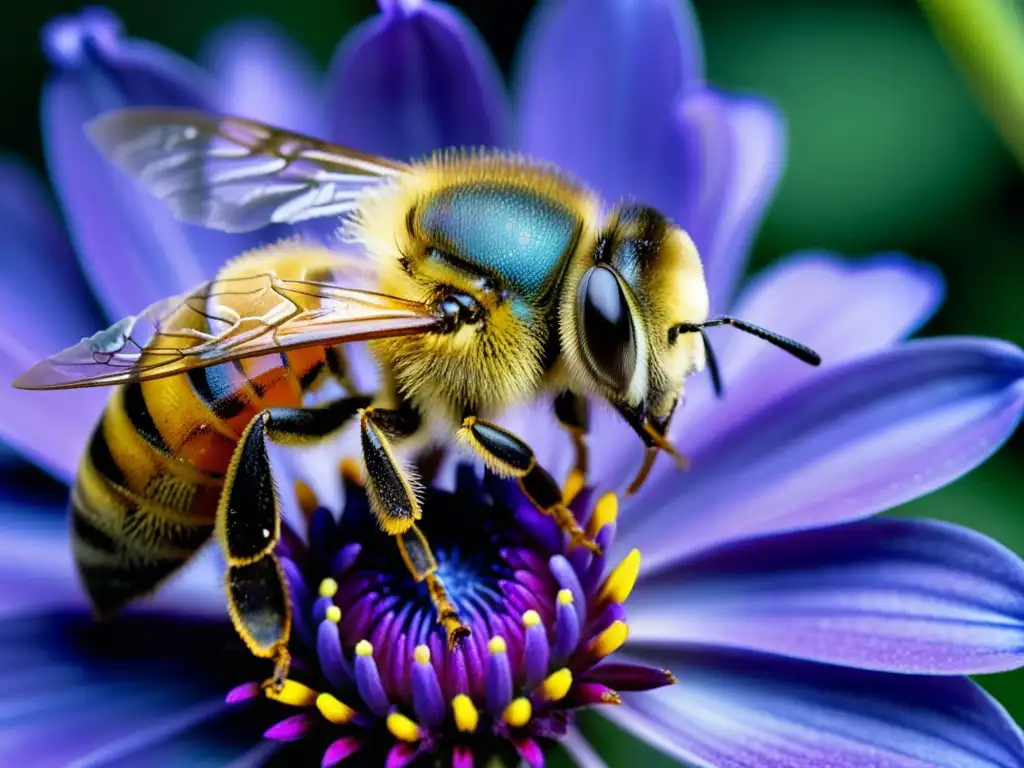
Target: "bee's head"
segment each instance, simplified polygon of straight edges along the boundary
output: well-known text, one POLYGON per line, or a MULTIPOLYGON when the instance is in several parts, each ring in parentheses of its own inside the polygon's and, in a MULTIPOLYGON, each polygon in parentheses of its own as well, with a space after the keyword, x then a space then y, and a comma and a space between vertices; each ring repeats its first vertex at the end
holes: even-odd
POLYGON ((651 207, 628 204, 614 211, 597 241, 592 258, 581 265, 570 280, 571 318, 567 307, 562 310, 563 342, 578 377, 582 375, 594 389, 616 406, 642 415, 654 422, 665 421, 673 410, 687 374, 704 369, 705 351, 702 335, 672 333, 672 329, 682 324, 698 324, 707 319, 709 301, 701 263, 695 247, 688 235, 651 207))

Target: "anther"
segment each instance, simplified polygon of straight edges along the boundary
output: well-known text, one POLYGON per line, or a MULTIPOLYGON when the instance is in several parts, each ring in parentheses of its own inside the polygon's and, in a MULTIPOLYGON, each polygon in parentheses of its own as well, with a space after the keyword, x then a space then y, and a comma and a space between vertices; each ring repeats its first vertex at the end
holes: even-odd
POLYGON ((452 709, 457 729, 461 732, 466 733, 472 733, 476 730, 479 720, 479 714, 477 709, 468 695, 464 694, 457 694, 452 701, 452 709))
POLYGON ((633 548, 608 576, 601 590, 601 600, 617 603, 624 603, 633 589, 638 576, 641 559, 639 549, 633 548))
POLYGON ((312 707, 317 699, 317 692, 305 685, 287 678, 280 690, 276 691, 271 687, 267 688, 265 693, 266 697, 284 704, 297 707, 312 707))
POLYGON ((320 505, 316 494, 308 484, 301 480, 295 480, 294 485, 294 492, 300 510, 307 519, 311 518, 315 511, 320 505))
POLYGON ((342 725, 350 723, 357 715, 356 711, 329 693, 321 693, 316 699, 316 706, 326 720, 332 723, 342 725))
POLYGON ((578 469, 573 469, 567 477, 563 491, 563 503, 567 505, 577 496, 584 486, 585 480, 583 473, 578 469))
POLYGON ((388 715, 386 719, 386 724, 388 729, 396 739, 409 743, 414 743, 419 741, 422 737, 422 730, 417 723, 401 713, 393 712, 388 715))
POLYGON ((615 492, 608 492, 601 496, 598 500, 594 508, 593 514, 588 522, 588 534, 593 537, 606 525, 617 521, 618 509, 618 500, 615 492))
POLYGON ((363 487, 363 482, 361 468, 358 462, 354 458, 346 457, 340 461, 340 473, 345 484, 354 487, 363 487))
POLYGON ((529 722, 532 716, 532 706, 529 699, 521 697, 510 702, 504 710, 503 714, 503 718, 508 725, 515 728, 521 728, 526 726, 529 722))
POLYGON ((338 593, 338 583, 333 578, 327 577, 320 582, 319 589, 319 596, 326 598, 332 598, 338 593))
POLYGON ((330 605, 325 612, 325 619, 335 624, 339 624, 341 617, 341 610, 335 605, 330 605))
POLYGON ((573 679, 571 671, 567 668, 561 668, 548 676, 541 685, 541 693, 546 700, 552 702, 557 702, 564 698, 568 693, 572 685, 573 679))
POLYGON ((506 653, 507 649, 505 640, 500 636, 493 636, 488 643, 488 651, 492 654, 501 654, 506 653))
POLYGON ((618 650, 625 642, 628 636, 628 625, 624 621, 616 620, 591 641, 587 650, 598 659, 604 658, 618 650))

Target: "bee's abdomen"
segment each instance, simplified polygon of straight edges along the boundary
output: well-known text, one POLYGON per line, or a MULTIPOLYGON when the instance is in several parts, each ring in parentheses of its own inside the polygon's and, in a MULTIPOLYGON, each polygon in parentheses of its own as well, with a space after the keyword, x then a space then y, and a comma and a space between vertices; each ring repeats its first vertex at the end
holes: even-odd
MULTIPOLYGON (((157 426, 160 414, 150 413, 141 384, 129 384, 116 392, 93 434, 80 467, 71 496, 70 508, 74 554, 82 581, 98 615, 108 616, 137 598, 153 591, 160 583, 188 561, 211 536, 224 471, 229 461, 234 442, 222 434, 221 462, 207 462, 207 468, 221 471, 206 472, 176 455, 157 426)), ((207 449, 217 444, 208 440, 207 449)))

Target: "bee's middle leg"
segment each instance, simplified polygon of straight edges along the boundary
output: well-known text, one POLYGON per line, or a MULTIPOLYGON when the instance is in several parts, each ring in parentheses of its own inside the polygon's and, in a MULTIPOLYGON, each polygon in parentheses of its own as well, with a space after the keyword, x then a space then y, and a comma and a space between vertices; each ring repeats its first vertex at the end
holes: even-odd
POLYGON ((565 504, 562 491, 550 473, 537 463, 534 452, 526 443, 504 428, 471 415, 464 419, 459 436, 483 458, 488 467, 499 474, 516 479, 522 491, 542 513, 552 518, 562 531, 568 534, 572 546, 582 546, 599 555, 601 549, 588 535, 565 504))
POLYGON ((426 538, 415 524, 422 514, 416 495, 416 484, 411 471, 404 468, 394 455, 390 438, 409 437, 421 427, 420 415, 407 405, 403 404, 393 410, 369 407, 361 411, 361 439, 367 478, 367 492, 371 507, 384 531, 395 537, 403 560, 416 582, 425 581, 440 624, 445 629, 449 648, 455 647, 471 632, 462 622, 437 572, 437 563, 426 538))
POLYGON ((349 397, 311 408, 272 407, 255 416, 243 433, 230 463, 217 511, 216 531, 228 564, 225 580, 230 617, 237 632, 251 652, 258 657, 275 659, 275 670, 269 684, 279 691, 287 677, 290 660, 287 647, 291 629, 291 607, 282 569, 273 551, 280 536, 280 513, 267 446, 268 441, 287 445, 304 444, 327 438, 353 419, 359 410, 370 403, 369 397, 349 397))
POLYGON ((586 398, 569 391, 563 391, 554 399, 554 412, 560 424, 568 433, 572 440, 575 452, 575 463, 564 490, 564 503, 569 503, 586 483, 589 466, 589 452, 586 440, 589 430, 589 405, 586 398))

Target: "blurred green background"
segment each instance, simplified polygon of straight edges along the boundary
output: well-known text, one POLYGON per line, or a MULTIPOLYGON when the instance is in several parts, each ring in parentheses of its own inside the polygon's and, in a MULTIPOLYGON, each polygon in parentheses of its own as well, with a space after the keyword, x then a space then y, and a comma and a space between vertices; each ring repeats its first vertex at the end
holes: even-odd
MULTIPOLYGON (((789 164, 778 195, 756 243, 755 267, 795 249, 824 248, 854 255, 897 249, 940 265, 950 285, 946 304, 923 334, 980 334, 1004 337, 1024 346, 1024 319, 1021 312, 1024 283, 1024 176, 915 2, 872 0, 774 0, 693 0, 704 31, 709 81, 723 88, 763 94, 781 106, 789 125, 789 164)), ((221 22, 245 15, 274 19, 300 40, 323 66, 346 29, 375 10, 372 0, 177 0, 173 2, 109 1, 132 35, 158 41, 186 55, 195 56, 206 33, 221 22)), ((42 167, 37 119, 38 96, 47 68, 38 46, 38 29, 47 18, 83 7, 69 0, 39 0, 29 3, 0 3, 0 63, 3 73, 0 151, 15 151, 42 167)), ((1024 555, 1024 482, 1017 468, 1024 450, 1022 430, 998 456, 963 480, 899 512, 961 521, 990 534, 1024 555)), ((524 0, 456 0, 455 4, 479 27, 507 74, 518 38, 533 4, 524 0)), ((665 764, 639 743, 600 727, 590 717, 584 724, 613 766, 638 757, 665 764)), ((1024 722, 1024 671, 980 680, 1024 722)))

